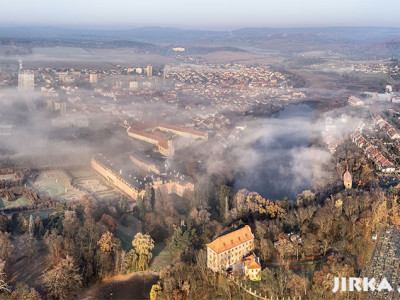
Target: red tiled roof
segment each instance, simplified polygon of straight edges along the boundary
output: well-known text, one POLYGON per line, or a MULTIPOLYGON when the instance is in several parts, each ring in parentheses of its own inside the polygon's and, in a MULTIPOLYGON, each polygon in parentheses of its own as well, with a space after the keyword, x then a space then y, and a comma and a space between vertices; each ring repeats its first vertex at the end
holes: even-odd
POLYGON ((133 128, 129 128, 128 131, 129 132, 146 137, 158 141, 158 145, 166 149, 168 149, 168 140, 164 138, 160 137, 160 135, 159 134, 144 132, 146 131, 138 130, 133 128))
POLYGON ((212 242, 206 245, 210 248, 215 252, 218 253, 221 253, 225 251, 235 247, 250 240, 254 239, 254 235, 252 234, 250 226, 246 225, 246 226, 233 232, 227 234, 220 237, 216 239, 212 242))
POLYGON ((344 181, 347 183, 351 183, 352 181, 352 177, 350 173, 351 172, 346 171, 344 174, 344 181))
POLYGON ((254 255, 250 255, 250 256, 245 258, 244 261, 245 267, 246 265, 248 269, 261 269, 261 267, 256 260, 255 261, 254 255))

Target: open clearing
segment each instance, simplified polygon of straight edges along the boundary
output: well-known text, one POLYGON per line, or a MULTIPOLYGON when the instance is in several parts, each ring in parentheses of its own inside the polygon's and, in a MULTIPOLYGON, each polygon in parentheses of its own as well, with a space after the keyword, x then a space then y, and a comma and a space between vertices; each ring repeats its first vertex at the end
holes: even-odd
POLYGON ((173 258, 172 254, 170 252, 167 244, 163 243, 155 243, 155 246, 152 252, 153 252, 153 258, 150 263, 150 267, 152 270, 159 271, 165 267, 171 264, 172 264, 173 258))
POLYGON ((46 256, 48 252, 43 240, 35 240, 36 245, 31 249, 35 249, 35 251, 29 252, 26 251, 26 246, 20 246, 21 236, 13 238, 15 261, 11 261, 10 268, 9 284, 14 287, 17 283, 21 282, 25 283, 34 288, 39 292, 43 292, 41 287, 43 284, 41 275, 44 271, 46 267, 46 256))
POLYGON ((120 219, 117 225, 117 235, 120 240, 121 240, 123 249, 128 252, 132 247, 132 241, 134 237, 137 233, 141 231, 141 224, 140 220, 136 219, 131 213, 125 213, 120 219))
POLYGON ((116 201, 120 199, 122 194, 116 191, 111 191, 113 192, 106 192, 98 193, 94 194, 94 197, 99 200, 102 201, 116 201))
POLYGON ((156 283, 159 279, 159 274, 155 272, 147 271, 143 272, 137 272, 126 275, 119 275, 103 280, 103 282, 92 287, 82 292, 78 299, 92 300, 105 299, 134 299, 132 300, 150 299, 149 295, 152 285, 156 283))
MULTIPOLYGON (((117 225, 117 237, 121 240, 123 249, 127 252, 132 249, 132 241, 134 237, 137 233, 141 231, 141 224, 140 220, 136 219, 131 213, 127 213, 122 216, 117 225)), ((172 263, 173 258, 168 248, 167 244, 163 243, 155 243, 155 246, 152 252, 153 253, 153 257, 150 263, 150 268, 153 270, 158 271, 172 263)))
POLYGON ((97 174, 95 171, 90 168, 81 168, 83 169, 78 169, 68 170, 68 172, 74 179, 91 178, 96 176, 97 174))

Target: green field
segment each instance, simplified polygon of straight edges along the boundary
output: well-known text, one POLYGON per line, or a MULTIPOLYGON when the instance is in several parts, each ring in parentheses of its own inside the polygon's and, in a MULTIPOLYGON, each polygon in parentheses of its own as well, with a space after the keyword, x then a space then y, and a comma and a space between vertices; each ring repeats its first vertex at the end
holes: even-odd
POLYGON ((87 178, 92 177, 97 177, 97 174, 93 169, 89 168, 81 168, 83 169, 78 169, 68 170, 68 173, 75 179, 87 178))
MULTIPOLYGON (((125 251, 128 251, 132 249, 132 241, 134 237, 137 233, 141 231, 141 224, 140 220, 136 219, 131 213, 125 213, 118 222, 117 227, 117 237, 121 240, 122 246, 125 251)), ((155 246, 152 252, 153 254, 153 259, 151 260, 150 267, 153 270, 158 271, 172 263, 173 257, 169 251, 168 246, 164 243, 155 243, 155 246)))
POLYGON ((99 200, 102 201, 115 201, 120 199, 121 195, 120 193, 116 192, 107 192, 105 193, 98 193, 94 194, 94 197, 99 200))
POLYGON ((117 225, 117 235, 120 240, 121 240, 123 249, 128 252, 132 247, 132 241, 134 237, 137 233, 141 231, 141 224, 140 220, 136 219, 131 213, 125 213, 120 219, 117 225))
POLYGON ((150 263, 150 268, 153 270, 158 271, 171 264, 173 260, 173 257, 168 248, 168 245, 164 243, 156 243, 154 248, 153 251, 153 258, 151 262, 150 263))
POLYGON ((20 196, 16 197, 16 200, 12 201, 7 201, 6 198, 2 197, 0 197, 0 208, 5 208, 24 207, 28 207, 32 205, 28 199, 22 196, 20 196))

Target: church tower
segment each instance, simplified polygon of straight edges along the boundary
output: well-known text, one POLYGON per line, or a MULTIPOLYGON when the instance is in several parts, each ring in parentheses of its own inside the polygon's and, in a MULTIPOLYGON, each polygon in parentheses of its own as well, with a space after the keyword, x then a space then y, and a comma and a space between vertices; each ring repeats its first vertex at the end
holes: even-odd
POLYGON ((346 171, 347 172, 345 172, 343 177, 344 181, 344 185, 346 189, 351 189, 352 187, 352 176, 348 170, 348 166, 347 164, 346 171))

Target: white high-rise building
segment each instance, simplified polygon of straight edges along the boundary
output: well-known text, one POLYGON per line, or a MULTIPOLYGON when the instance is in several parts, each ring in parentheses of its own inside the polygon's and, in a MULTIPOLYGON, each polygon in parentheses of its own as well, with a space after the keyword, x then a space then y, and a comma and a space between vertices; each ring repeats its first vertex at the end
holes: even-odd
POLYGON ((153 73, 152 68, 152 66, 148 65, 147 68, 147 76, 151 77, 152 75, 152 71, 153 73))
POLYGON ((98 78, 97 74, 90 74, 90 83, 91 83, 93 84, 98 82, 98 78))
POLYGON ((34 91, 34 74, 32 73, 24 72, 20 72, 18 75, 18 90, 23 91, 34 91))

